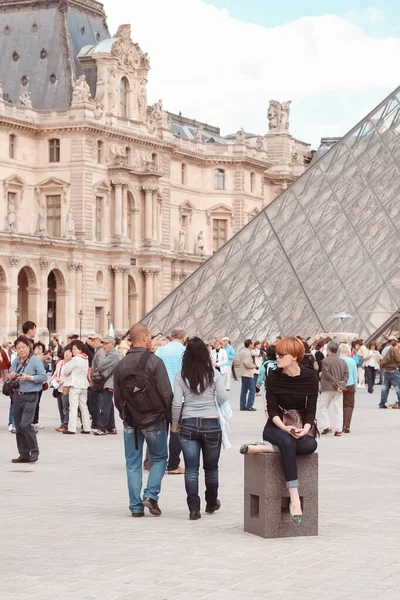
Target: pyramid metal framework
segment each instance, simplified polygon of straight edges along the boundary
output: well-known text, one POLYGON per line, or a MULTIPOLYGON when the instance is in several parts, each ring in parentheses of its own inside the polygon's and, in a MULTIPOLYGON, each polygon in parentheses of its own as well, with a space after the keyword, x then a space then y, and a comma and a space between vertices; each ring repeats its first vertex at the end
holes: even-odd
POLYGON ((333 313, 346 312, 353 316, 346 321, 346 329, 367 338, 400 307, 400 88, 398 88, 317 162, 201 266, 143 319, 154 333, 161 332, 168 334, 173 327, 181 326, 191 335, 198 334, 207 342, 218 335, 228 335, 235 347, 241 346, 245 338, 262 339, 282 335, 312 335, 321 331, 340 331, 340 321, 332 317, 333 313))

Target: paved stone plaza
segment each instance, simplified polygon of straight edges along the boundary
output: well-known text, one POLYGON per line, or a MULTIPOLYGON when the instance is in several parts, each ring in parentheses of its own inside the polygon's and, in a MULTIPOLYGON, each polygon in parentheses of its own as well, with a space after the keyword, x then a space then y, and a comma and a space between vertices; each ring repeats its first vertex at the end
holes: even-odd
POLYGON ((230 392, 234 413, 231 438, 232 448, 223 452, 220 471, 221 511, 212 516, 204 515, 199 522, 189 522, 182 476, 165 476, 160 503, 164 516, 132 519, 128 507, 122 437, 64 436, 53 430, 58 424, 56 402, 48 391, 43 397, 41 415, 46 428, 39 433, 40 461, 33 465, 12 465, 10 459, 17 456, 15 437, 7 431, 8 401, 3 395, 0 406, 1 555, 0 599, 5 600, 139 600, 211 599, 282 600, 303 597, 312 600, 369 599, 398 600, 400 594, 400 522, 399 437, 400 411, 377 409, 380 386, 372 397, 363 390, 357 392, 352 434, 320 439, 320 534, 318 538, 264 540, 243 532, 243 458, 238 452, 241 442, 257 440, 265 423, 261 397, 257 399, 258 413, 238 412, 238 385, 230 392))

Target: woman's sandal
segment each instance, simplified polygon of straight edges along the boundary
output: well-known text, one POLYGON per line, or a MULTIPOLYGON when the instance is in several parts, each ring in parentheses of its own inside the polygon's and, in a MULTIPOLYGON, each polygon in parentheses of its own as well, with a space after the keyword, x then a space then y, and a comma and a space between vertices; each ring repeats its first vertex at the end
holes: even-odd
POLYGON ((239 450, 241 454, 246 455, 248 452, 248 447, 251 445, 264 445, 264 442, 256 442, 252 443, 244 444, 240 447, 240 450, 239 450))

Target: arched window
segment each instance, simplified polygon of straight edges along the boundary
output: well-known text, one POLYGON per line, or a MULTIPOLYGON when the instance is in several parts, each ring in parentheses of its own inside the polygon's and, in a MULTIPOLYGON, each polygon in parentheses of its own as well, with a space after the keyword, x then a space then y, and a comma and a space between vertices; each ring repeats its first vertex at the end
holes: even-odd
POLYGON ((60 139, 55 138, 49 140, 49 162, 60 162, 60 139))
POLYGON ((225 188, 225 171, 222 169, 215 169, 214 174, 214 189, 217 190, 224 190, 225 188))
POLYGON ((183 163, 181 165, 181 184, 186 184, 186 165, 187 164, 183 163))
POLYGON ((16 139, 16 135, 14 134, 10 134, 9 139, 9 158, 11 159, 15 159, 16 139))
POLYGON ((104 143, 100 140, 98 140, 97 143, 97 161, 100 165, 101 164, 104 162, 104 143))
POLYGON ((123 77, 120 82, 120 115, 125 118, 129 118, 129 83, 126 77, 123 77))
POLYGON ((251 172, 250 177, 250 192, 253 193, 254 193, 255 189, 255 173, 253 172, 251 172))

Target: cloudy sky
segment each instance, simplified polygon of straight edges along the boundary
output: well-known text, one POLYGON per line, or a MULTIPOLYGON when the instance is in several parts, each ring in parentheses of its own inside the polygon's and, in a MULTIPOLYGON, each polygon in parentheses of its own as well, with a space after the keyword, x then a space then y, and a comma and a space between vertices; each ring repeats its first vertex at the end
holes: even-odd
POLYGON ((321 137, 343 135, 400 83, 400 2, 396 0, 378 0, 372 4, 364 0, 291 0, 280 2, 269 0, 130 0, 103 0, 112 34, 121 23, 132 23, 132 37, 150 56, 152 68, 149 77, 149 104, 161 97, 167 110, 219 126, 223 134, 235 132, 242 127, 248 132, 265 133, 268 129, 266 116, 269 99, 292 100, 291 131, 293 135, 317 147, 321 137))

